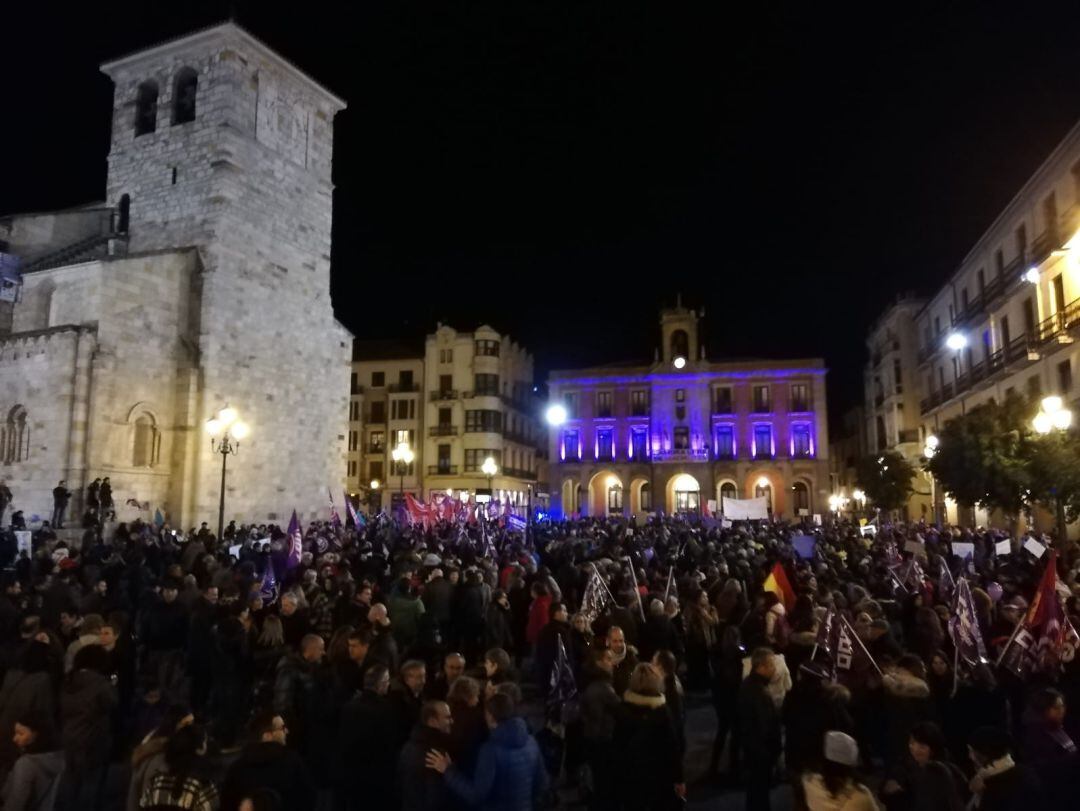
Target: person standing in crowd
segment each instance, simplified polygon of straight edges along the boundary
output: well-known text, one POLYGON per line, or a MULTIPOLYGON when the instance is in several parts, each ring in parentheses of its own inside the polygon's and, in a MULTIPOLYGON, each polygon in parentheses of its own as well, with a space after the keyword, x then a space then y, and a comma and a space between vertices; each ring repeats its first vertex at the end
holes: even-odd
POLYGON ((621 702, 612 685, 615 663, 614 654, 610 650, 602 649, 594 652, 586 670, 589 680, 580 701, 580 710, 582 721, 583 748, 590 768, 593 784, 589 806, 592 811, 610 811, 617 809, 619 800, 618 790, 620 769, 615 744, 615 728, 621 702))
POLYGON ((743 680, 738 699, 738 714, 743 776, 746 782, 746 811, 770 811, 770 792, 773 774, 781 749, 781 724, 778 709, 768 689, 771 681, 776 672, 775 656, 771 648, 759 647, 751 653, 751 673, 743 680))
POLYGON ((1058 807, 1072 801, 1076 779, 1080 774, 1080 757, 1077 746, 1065 728, 1066 708, 1064 695, 1058 690, 1050 687, 1040 689, 1031 697, 1023 726, 1022 752, 1025 762, 1031 765, 1041 782, 1045 799, 1051 807, 1058 807))
POLYGON ((807 808, 811 811, 878 811, 878 805, 871 791, 856 780, 856 770, 859 764, 859 753, 856 741, 844 732, 833 730, 825 734, 823 744, 823 759, 818 770, 804 774, 802 780, 807 808))
POLYGON ((998 727, 980 727, 973 732, 969 740, 969 749, 976 771, 970 782, 970 789, 974 795, 973 806, 981 811, 1026 811, 1039 807, 1043 799, 1041 785, 1035 773, 1025 765, 1016 763, 1013 757, 1010 735, 1003 729, 998 727))
POLYGON ((884 783, 881 793, 886 807, 891 811, 914 811, 924 809, 937 809, 941 811, 960 811, 964 806, 964 797, 967 792, 963 773, 948 760, 945 738, 939 727, 933 723, 921 722, 911 728, 908 746, 908 756, 893 768, 890 776, 884 783))
POLYGON ((119 700, 114 680, 109 677, 109 654, 99 645, 90 645, 80 650, 75 656, 73 669, 61 691, 60 701, 63 747, 65 758, 65 768, 60 791, 66 807, 96 809, 100 807, 109 758, 112 752, 113 713, 118 705, 119 700))
POLYGON ((398 761, 398 781, 401 788, 401 811, 437 811, 448 807, 448 789, 444 780, 435 770, 426 767, 426 758, 430 751, 447 752, 451 749, 450 736, 453 720, 450 708, 444 701, 429 701, 422 706, 419 713, 419 722, 412 728, 409 738, 401 749, 398 761))
POLYGON ((627 645, 623 629, 613 624, 607 632, 606 641, 606 649, 611 652, 614 663, 613 686, 617 694, 621 696, 628 688, 631 674, 638 663, 637 653, 635 649, 627 645))
POLYGON ((288 730, 283 718, 269 709, 257 713, 249 725, 249 743, 244 747, 237 760, 228 767, 221 789, 222 809, 239 808, 242 800, 260 788, 272 790, 281 800, 283 808, 299 811, 311 811, 315 808, 316 789, 308 768, 301 756, 286 746, 288 730))
POLYGON ((51 719, 25 716, 15 722, 12 740, 19 753, 11 772, 0 789, 0 800, 5 811, 34 811, 53 808, 58 794, 64 767, 64 753, 53 746, 53 725, 51 719))
POLYGON ((101 521, 107 521, 115 519, 115 508, 111 483, 109 476, 103 478, 99 491, 101 521))
POLYGON ((426 665, 420 660, 409 660, 402 664, 400 671, 400 678, 391 688, 389 695, 394 710, 396 731, 394 736, 395 748, 403 745, 418 722, 424 701, 423 695, 426 682, 426 665))
POLYGON ((63 528, 64 515, 72 493, 67 489, 65 480, 60 480, 57 486, 53 490, 53 511, 50 523, 53 528, 59 529, 63 528))
POLYGON ((151 811, 163 811, 170 809, 189 811, 219 811, 219 793, 212 775, 212 769, 206 758, 208 742, 204 729, 196 724, 180 728, 168 741, 165 748, 165 770, 153 777, 147 786, 139 803, 139 808, 151 811))
POLYGON ((432 749, 426 755, 426 765, 443 775, 448 787, 470 806, 487 809, 527 809, 536 807, 548 786, 549 779, 536 741, 529 733, 524 720, 516 715, 513 700, 507 695, 499 693, 489 699, 484 711, 486 723, 490 731, 490 740, 481 746, 474 775, 470 777, 454 766, 448 754, 432 749))
POLYGON ((349 810, 395 807, 394 788, 395 761, 397 753, 393 746, 395 723, 394 711, 387 697, 391 680, 389 670, 378 662, 365 672, 362 692, 349 702, 342 711, 339 735, 339 796, 349 810))

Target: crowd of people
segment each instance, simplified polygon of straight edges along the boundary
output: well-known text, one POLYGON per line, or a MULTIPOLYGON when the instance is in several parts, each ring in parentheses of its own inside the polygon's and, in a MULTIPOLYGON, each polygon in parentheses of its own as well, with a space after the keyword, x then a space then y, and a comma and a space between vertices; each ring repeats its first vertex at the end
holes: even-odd
POLYGON ((743 793, 749 810, 767 809, 776 795, 800 809, 1017 809, 1033 802, 1064 803, 1080 763, 1068 708, 1080 688, 1080 672, 1068 640, 1022 673, 995 664, 1009 646, 1042 643, 1021 632, 1048 566, 1055 568, 1063 625, 1071 621, 1080 551, 1074 543, 1016 538, 994 531, 883 523, 873 536, 853 521, 814 526, 764 522, 726 524, 694 517, 586 518, 519 524, 500 520, 438 521, 423 526, 381 515, 359 525, 316 521, 296 536, 277 526, 229 526, 219 540, 205 526, 180 533, 165 523, 120 525, 108 539, 93 521, 78 544, 59 540, 47 527, 34 533, 32 554, 18 553, 9 533, 0 534, 0 800, 2 809, 253 809, 483 809, 515 811, 578 802, 594 809, 677 809, 704 784, 743 793), (696 703, 713 709, 716 731, 706 774, 687 774, 686 710, 696 703), (957 638, 958 592, 970 596, 974 622, 957 638), (986 655, 969 657, 970 635, 981 636, 986 655))

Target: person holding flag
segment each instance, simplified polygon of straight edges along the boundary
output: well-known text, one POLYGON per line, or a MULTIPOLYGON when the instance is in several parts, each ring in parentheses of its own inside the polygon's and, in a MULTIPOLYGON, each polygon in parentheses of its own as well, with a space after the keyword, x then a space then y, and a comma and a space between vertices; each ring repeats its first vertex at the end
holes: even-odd
POLYGON ((303 548, 302 545, 302 533, 300 523, 295 508, 292 513, 287 532, 287 552, 285 565, 288 571, 299 566, 301 562, 303 548))

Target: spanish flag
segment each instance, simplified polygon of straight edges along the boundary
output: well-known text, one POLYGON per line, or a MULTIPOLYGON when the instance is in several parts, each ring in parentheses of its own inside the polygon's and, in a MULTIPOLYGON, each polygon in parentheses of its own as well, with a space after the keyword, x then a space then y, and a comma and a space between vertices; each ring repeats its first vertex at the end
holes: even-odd
POLYGON ((796 595, 790 584, 785 571, 781 564, 777 561, 763 584, 763 590, 775 593, 783 604, 786 610, 791 610, 796 600, 796 595))

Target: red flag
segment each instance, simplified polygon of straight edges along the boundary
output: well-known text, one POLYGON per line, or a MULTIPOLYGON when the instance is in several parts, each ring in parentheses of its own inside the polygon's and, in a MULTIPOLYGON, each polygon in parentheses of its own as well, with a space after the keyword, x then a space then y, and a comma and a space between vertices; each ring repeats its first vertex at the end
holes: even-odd
POLYGON ((1004 648, 997 662, 1023 678, 1035 671, 1052 673, 1060 666, 1067 646, 1072 647, 1073 642, 1071 630, 1057 592, 1056 551, 1050 551, 1042 578, 1028 610, 1004 648))

